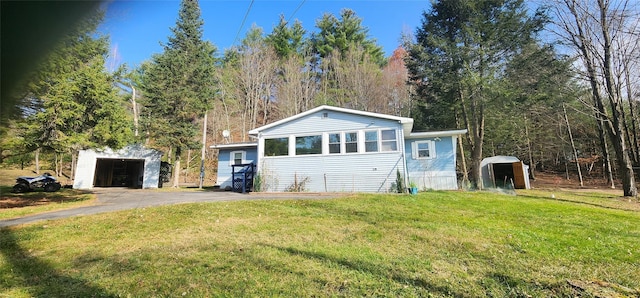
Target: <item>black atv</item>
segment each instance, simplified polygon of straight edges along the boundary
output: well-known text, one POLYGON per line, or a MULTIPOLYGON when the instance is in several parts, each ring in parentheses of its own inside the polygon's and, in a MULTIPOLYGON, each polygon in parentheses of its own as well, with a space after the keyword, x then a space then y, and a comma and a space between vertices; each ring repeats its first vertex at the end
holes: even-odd
POLYGON ((53 192, 57 191, 61 188, 61 184, 52 176, 48 173, 44 173, 43 175, 35 177, 29 177, 21 176, 16 179, 16 184, 13 188, 13 192, 20 193, 24 192, 33 191, 37 189, 42 189, 46 192, 53 192))

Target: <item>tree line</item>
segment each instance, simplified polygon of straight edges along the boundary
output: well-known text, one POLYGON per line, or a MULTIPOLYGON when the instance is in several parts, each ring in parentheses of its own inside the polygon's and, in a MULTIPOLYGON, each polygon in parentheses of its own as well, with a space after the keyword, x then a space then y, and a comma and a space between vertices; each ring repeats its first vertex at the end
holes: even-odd
POLYGON ((203 121, 208 114, 208 144, 224 142, 221 132, 228 129, 234 142, 250 141, 246 131, 324 104, 414 118, 416 130, 466 128, 469 133, 459 143, 463 155, 459 167, 466 185, 478 188, 480 159, 492 155, 515 155, 530 165, 532 173, 548 170, 583 173, 598 172, 612 183, 619 178, 625 195, 637 196, 634 168, 640 166, 638 95, 638 8, 626 1, 553 0, 534 10, 519 0, 466 0, 436 1, 422 13, 422 24, 411 34, 403 34, 398 48, 387 58, 355 12, 345 8, 339 15, 325 14, 318 18, 313 31, 308 31, 297 21, 289 24, 282 15, 278 24, 266 35, 261 27, 253 26, 237 46, 219 53, 212 42, 203 40, 203 21, 197 0, 183 0, 177 21, 160 54, 155 55, 135 69, 122 68, 110 74, 104 68, 109 39, 93 34, 102 17, 98 13, 69 35, 25 85, 18 104, 22 112, 1 133, 14 136, 2 140, 2 158, 11 160, 37 150, 72 157, 79 149, 104 146, 117 148, 134 141, 161 149, 177 169, 189 169, 191 152, 202 147, 203 121))

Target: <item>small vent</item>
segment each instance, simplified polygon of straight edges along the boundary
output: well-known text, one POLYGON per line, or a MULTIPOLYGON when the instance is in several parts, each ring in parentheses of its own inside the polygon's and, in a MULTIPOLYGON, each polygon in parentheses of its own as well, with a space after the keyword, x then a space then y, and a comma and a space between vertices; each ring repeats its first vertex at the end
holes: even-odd
POLYGON ((323 112, 322 115, 323 116, 320 118, 324 119, 329 117, 327 116, 329 116, 327 112, 323 112))

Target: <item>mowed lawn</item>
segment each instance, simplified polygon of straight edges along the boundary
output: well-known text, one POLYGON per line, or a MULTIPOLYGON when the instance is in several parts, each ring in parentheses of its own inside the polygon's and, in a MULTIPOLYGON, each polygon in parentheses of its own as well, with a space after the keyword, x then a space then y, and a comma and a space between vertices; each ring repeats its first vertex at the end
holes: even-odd
POLYGON ((128 297, 288 296, 293 297, 327 296, 448 297, 536 297, 565 296, 636 297, 640 295, 640 213, 635 202, 626 203, 604 195, 556 193, 552 199, 548 192, 530 191, 517 196, 480 192, 425 192, 418 195, 357 195, 336 199, 310 200, 275 200, 175 205, 43 222, 0 230, 0 297, 128 297))

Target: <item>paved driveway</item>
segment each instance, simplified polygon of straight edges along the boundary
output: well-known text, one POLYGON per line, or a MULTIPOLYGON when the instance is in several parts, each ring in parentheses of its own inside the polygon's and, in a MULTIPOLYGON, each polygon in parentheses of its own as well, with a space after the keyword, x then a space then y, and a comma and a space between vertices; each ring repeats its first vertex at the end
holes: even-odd
POLYGON ((219 191, 195 191, 161 190, 138 190, 118 188, 103 188, 94 190, 98 203, 94 205, 44 213, 6 220, 0 220, 0 227, 4 227, 34 222, 44 220, 48 220, 116 211, 154 206, 200 202, 215 202, 249 200, 282 199, 302 199, 328 198, 341 196, 338 194, 309 194, 305 193, 293 194, 277 194, 263 193, 243 194, 231 192, 219 191))

